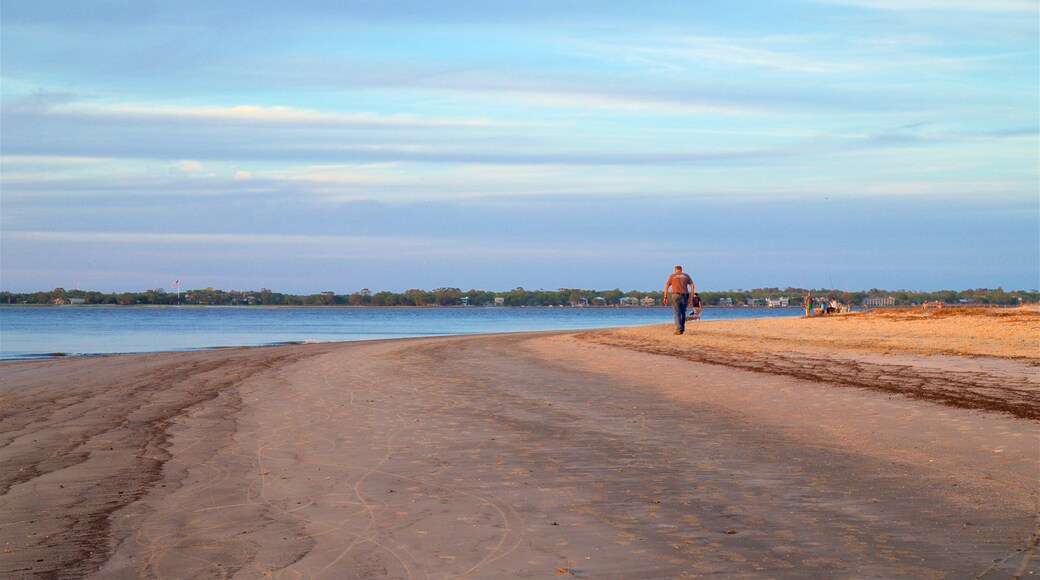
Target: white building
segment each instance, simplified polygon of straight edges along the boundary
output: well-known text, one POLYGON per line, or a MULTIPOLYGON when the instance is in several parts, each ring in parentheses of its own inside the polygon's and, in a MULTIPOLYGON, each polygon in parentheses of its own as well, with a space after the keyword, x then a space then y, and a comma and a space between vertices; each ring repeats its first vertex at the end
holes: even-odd
POLYGON ((895 305, 895 298, 890 296, 886 297, 868 297, 863 302, 863 306, 870 307, 890 307, 895 305))

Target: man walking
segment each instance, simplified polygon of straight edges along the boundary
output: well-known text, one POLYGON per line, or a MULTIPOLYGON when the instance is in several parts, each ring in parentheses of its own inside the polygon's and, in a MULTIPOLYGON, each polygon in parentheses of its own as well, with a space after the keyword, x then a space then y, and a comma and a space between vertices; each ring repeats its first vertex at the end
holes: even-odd
POLYGON ((672 294, 672 307, 676 329, 674 335, 684 334, 685 326, 686 310, 690 295, 694 290, 694 283, 689 275, 683 273, 681 265, 676 265, 673 273, 667 278, 664 289, 664 303, 666 306, 669 302, 669 293, 672 294))

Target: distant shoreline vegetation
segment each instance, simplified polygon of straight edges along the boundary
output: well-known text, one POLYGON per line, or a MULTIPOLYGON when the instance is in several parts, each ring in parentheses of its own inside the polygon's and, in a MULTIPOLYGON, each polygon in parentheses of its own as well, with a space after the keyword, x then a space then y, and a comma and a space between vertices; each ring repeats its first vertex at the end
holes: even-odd
MULTIPOLYGON (((331 291, 302 295, 275 292, 265 288, 258 291, 223 290, 208 288, 175 292, 159 289, 136 292, 110 293, 56 288, 51 291, 24 293, 0 292, 0 305, 128 305, 318 306, 392 307, 397 306, 429 307, 464 306, 542 307, 555 306, 586 307, 649 307, 662 305, 662 291, 558 289, 554 291, 516 289, 504 292, 442 288, 431 290, 412 289, 402 293, 364 289, 350 294, 337 294, 331 291)), ((835 298, 844 304, 873 307, 900 306, 928 303, 1010 306, 1040 302, 1040 292, 1033 290, 1006 291, 998 289, 948 290, 929 292, 873 289, 866 291, 848 291, 836 289, 811 289, 814 298, 835 298)), ((806 288, 767 288, 699 292, 704 306, 737 307, 801 307, 806 288)))

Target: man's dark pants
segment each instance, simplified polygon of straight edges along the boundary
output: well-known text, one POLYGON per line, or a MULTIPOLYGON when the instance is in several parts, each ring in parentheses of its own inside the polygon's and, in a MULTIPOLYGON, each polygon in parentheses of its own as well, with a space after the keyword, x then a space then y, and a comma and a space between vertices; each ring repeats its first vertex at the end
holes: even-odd
POLYGON ((686 311, 689 298, 689 294, 676 294, 672 293, 671 302, 675 323, 676 330, 683 332, 685 331, 686 311))

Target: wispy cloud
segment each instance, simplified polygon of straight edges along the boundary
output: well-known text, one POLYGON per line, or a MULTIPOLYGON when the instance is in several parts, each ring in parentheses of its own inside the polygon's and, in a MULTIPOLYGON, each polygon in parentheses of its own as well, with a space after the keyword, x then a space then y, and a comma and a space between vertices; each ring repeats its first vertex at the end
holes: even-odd
MULTIPOLYGON (((755 146, 731 146, 696 149, 663 147, 659 150, 632 150, 607 143, 576 143, 566 124, 542 129, 475 121, 448 128, 445 120, 420 121, 389 116, 362 122, 367 116, 288 111, 280 107, 185 109, 161 106, 145 108, 127 105, 64 104, 59 106, 29 107, 17 103, 4 107, 4 131, 0 138, 6 153, 23 156, 82 157, 189 160, 195 163, 228 162, 239 160, 317 164, 350 162, 357 163, 414 162, 449 164, 648 165, 733 163, 751 159, 766 159, 795 154, 780 148, 755 146), (324 123, 325 118, 339 121, 324 123)), ((588 95, 586 99, 610 101, 612 97, 588 95)))
MULTIPOLYGON (((669 71, 667 76, 698 75, 715 78, 723 71, 742 71, 751 79, 762 73, 784 73, 819 82, 829 79, 861 82, 873 78, 875 99, 889 92, 887 77, 914 72, 933 75, 985 71, 1002 62, 1020 60, 1036 53, 987 51, 981 53, 939 52, 948 41, 939 35, 905 32, 901 34, 877 33, 855 38, 838 38, 830 34, 713 37, 709 36, 639 37, 586 47, 588 53, 606 61, 619 60, 669 71)), ((747 99, 743 106, 734 105, 728 112, 750 114, 787 110, 793 112, 797 109, 781 93, 768 98, 747 99)), ((830 104, 807 87, 800 97, 818 105, 833 107, 838 104, 850 109, 863 105, 854 93, 844 93, 844 100, 830 104)))
MULTIPOLYGON (((707 37, 688 37, 676 38, 672 43, 658 43, 654 45, 629 45, 618 47, 623 51, 651 60, 665 60, 672 63, 696 64, 700 68, 710 64, 745 66, 784 71, 819 74, 848 74, 863 71, 863 64, 849 61, 845 59, 817 57, 807 53, 806 40, 790 37, 763 39, 755 38, 707 37), (783 45, 787 50, 757 46, 768 43, 776 47, 783 45)), ((815 45, 822 45, 826 39, 816 39, 815 45)))
POLYGON ((128 244, 188 248, 204 247, 218 253, 237 248, 276 253, 283 256, 296 255, 302 251, 347 257, 354 261, 377 261, 405 253, 414 258, 450 258, 455 261, 467 256, 485 261, 497 258, 524 259, 545 258, 549 259, 599 257, 605 249, 633 256, 652 250, 652 244, 627 242, 605 245, 601 242, 572 242, 563 247, 558 243, 531 239, 526 241, 476 239, 449 233, 435 237, 428 236, 414 237, 397 235, 379 236, 256 234, 200 233, 28 231, 15 231, 2 234, 7 242, 30 242, 40 244, 88 244, 95 248, 103 246, 128 244))
POLYGON ((11 240, 68 243, 80 242, 89 243, 117 243, 199 244, 266 245, 319 245, 330 244, 353 245, 376 243, 388 243, 391 239, 395 240, 393 249, 405 249, 424 242, 420 239, 411 240, 404 238, 384 238, 357 236, 300 235, 268 234, 192 233, 124 232, 25 231, 5 232, 4 236, 11 240))
POLYGON ((1038 9, 1037 3, 1033 0, 987 0, 983 1, 973 0, 811 0, 818 3, 857 7, 881 10, 898 11, 930 11, 983 12, 988 13, 999 12, 1029 14, 1036 14, 1038 9))
POLYGON ((66 95, 56 98, 49 98, 45 95, 35 95, 18 101, 4 103, 4 111, 11 116, 21 113, 44 113, 55 116, 92 118, 118 121, 137 120, 160 123, 201 122, 225 126, 244 125, 264 125, 333 128, 350 128, 383 127, 388 128, 503 127, 516 126, 515 122, 498 121, 485 118, 425 118, 410 114, 396 114, 386 115, 369 112, 346 113, 321 111, 285 106, 257 106, 253 105, 190 107, 156 104, 121 103, 115 104, 78 101, 66 95))

